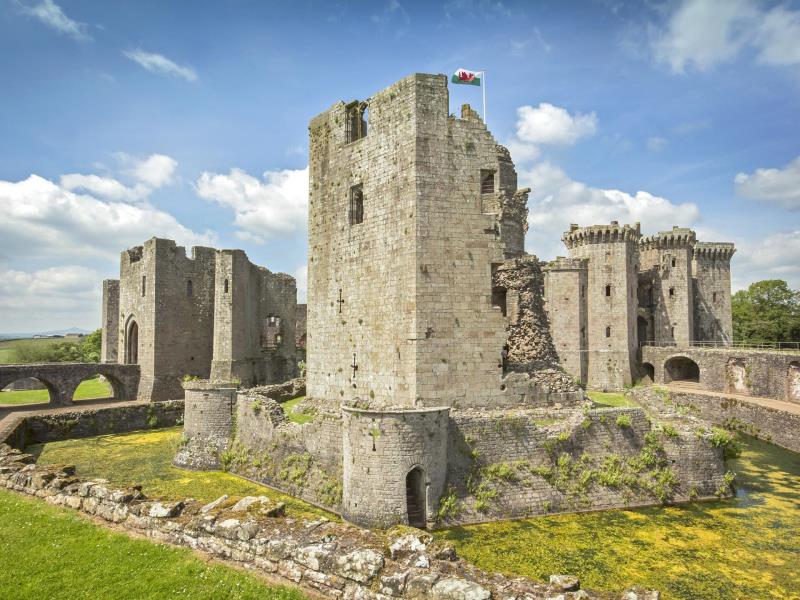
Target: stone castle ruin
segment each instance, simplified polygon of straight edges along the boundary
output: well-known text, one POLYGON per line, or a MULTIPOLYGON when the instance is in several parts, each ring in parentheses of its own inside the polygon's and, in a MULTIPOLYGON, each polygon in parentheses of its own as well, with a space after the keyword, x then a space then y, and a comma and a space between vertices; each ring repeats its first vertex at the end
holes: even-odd
POLYGON ((290 421, 277 401, 300 394, 300 382, 258 386, 294 376, 295 363, 281 344, 295 339, 294 281, 251 266, 243 253, 196 248, 192 260, 167 241, 155 240, 123 254, 120 284, 108 284, 106 359, 130 359, 132 321, 137 325, 145 394, 171 395, 178 375, 191 372, 204 380, 185 381, 185 433, 174 464, 190 468, 225 468, 335 511, 351 522, 384 528, 400 522, 423 528, 436 522, 463 523, 564 511, 649 504, 728 494, 722 454, 693 416, 671 415, 665 425, 650 420, 640 408, 591 409, 580 383, 617 389, 640 375, 638 340, 644 337, 683 339, 697 331, 722 342, 730 332, 728 245, 702 247, 686 229, 642 239, 637 225, 573 228, 564 238, 573 257, 545 263, 524 252, 528 189, 518 189, 514 163, 473 110, 464 105, 460 118, 450 115, 446 76, 415 74, 362 101, 335 104, 310 122, 309 282, 306 336, 306 398, 294 409, 304 423, 290 421), (272 317, 280 318, 280 341, 272 349, 264 332, 272 317), (168 313, 174 322, 158 323, 168 313))
POLYGON ((236 381, 244 387, 284 381, 297 375, 295 339, 296 285, 294 278, 253 265, 242 250, 217 250, 205 247, 193 247, 191 258, 171 240, 152 238, 143 244, 121 252, 120 280, 106 280, 103 284, 103 325, 101 363, 139 364, 141 374, 138 389, 138 399, 165 400, 183 397, 182 379, 189 378, 236 381))

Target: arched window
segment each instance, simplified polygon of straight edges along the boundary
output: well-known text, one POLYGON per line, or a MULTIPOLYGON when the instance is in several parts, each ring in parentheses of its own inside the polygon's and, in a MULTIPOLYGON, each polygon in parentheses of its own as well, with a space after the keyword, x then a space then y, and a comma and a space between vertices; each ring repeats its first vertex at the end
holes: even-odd
POLYGON ((126 328, 125 333, 125 364, 138 364, 138 325, 135 320, 132 319, 126 328))
POLYGON ((193 295, 193 283, 191 279, 190 278, 187 282, 186 289, 186 293, 187 297, 192 297, 193 295))

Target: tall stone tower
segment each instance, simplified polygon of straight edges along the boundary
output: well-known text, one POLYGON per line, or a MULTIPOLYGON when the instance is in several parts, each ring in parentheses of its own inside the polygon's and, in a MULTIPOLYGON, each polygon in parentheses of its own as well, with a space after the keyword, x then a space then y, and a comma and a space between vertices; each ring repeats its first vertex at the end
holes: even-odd
POLYGON ((590 350, 587 363, 588 380, 594 388, 619 389, 634 382, 634 366, 637 337, 636 327, 638 243, 641 236, 639 223, 631 226, 612 221, 610 225, 598 225, 581 228, 573 224, 562 238, 572 257, 588 259, 587 280, 587 346, 590 350))
POLYGON ((640 284, 647 290, 643 295, 643 304, 650 303, 650 318, 647 327, 648 336, 640 341, 652 341, 658 344, 674 344, 680 346, 688 346, 693 339, 693 299, 692 260, 693 250, 696 240, 695 232, 690 229, 676 226, 670 231, 666 231, 644 238, 640 242, 640 284))
POLYGON ((694 245, 692 257, 693 287, 693 300, 695 319, 695 339, 701 341, 712 341, 729 346, 733 338, 731 303, 731 285, 730 262, 735 250, 734 243, 709 243, 699 242, 694 245))
POLYGON ((347 401, 361 399, 408 407, 477 405, 503 390, 500 355, 506 336, 503 308, 492 303, 492 272, 505 258, 504 234, 509 238, 508 255, 520 255, 525 224, 516 217, 522 192, 516 190, 516 174, 506 150, 499 147, 478 116, 466 105, 460 119, 449 115, 447 81, 444 75, 413 74, 364 101, 340 102, 312 120, 310 130, 309 269, 307 361, 307 388, 309 396, 347 401))

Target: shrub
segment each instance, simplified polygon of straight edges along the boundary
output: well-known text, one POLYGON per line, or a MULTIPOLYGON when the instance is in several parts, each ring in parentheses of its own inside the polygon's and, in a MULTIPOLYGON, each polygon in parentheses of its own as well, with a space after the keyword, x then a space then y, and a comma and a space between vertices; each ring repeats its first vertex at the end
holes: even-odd
POLYGON ((660 427, 662 432, 666 437, 675 438, 679 437, 679 434, 677 430, 673 425, 669 424, 664 424, 660 427))
POLYGON ((739 456, 741 452, 741 448, 736 439, 735 433, 733 433, 722 428, 714 427, 708 439, 709 442, 715 447, 722 448, 724 458, 733 458, 739 456))
POLYGON ((632 425, 632 421, 630 416, 626 414, 619 414, 616 419, 616 423, 619 427, 624 428, 630 428, 632 425))
POLYGON ((453 486, 449 486, 447 492, 440 498, 439 505, 436 516, 436 521, 439 522, 456 518, 460 515, 462 509, 461 504, 456 495, 456 491, 453 486))

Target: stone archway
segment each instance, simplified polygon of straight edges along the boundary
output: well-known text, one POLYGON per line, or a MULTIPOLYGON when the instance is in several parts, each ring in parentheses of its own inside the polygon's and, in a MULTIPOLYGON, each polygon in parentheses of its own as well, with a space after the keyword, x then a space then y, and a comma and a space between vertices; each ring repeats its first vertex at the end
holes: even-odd
POLYGON ((667 360, 664 365, 664 382, 669 383, 675 381, 691 382, 700 383, 700 375, 699 366, 694 361, 687 357, 683 356, 676 356, 667 360))
POLYGON ((639 381, 645 381, 648 383, 653 383, 655 380, 655 367, 650 363, 646 362, 642 364, 642 379, 639 381))
POLYGON ((135 319, 131 318, 128 322, 125 329, 125 335, 124 346, 125 350, 124 354, 125 364, 138 364, 139 358, 139 344, 138 325, 135 319))
POLYGON ((22 407, 51 404, 58 398, 58 392, 51 383, 39 377, 24 377, 11 382, 4 387, 0 388, 0 406, 7 407, 17 406, 22 407))
POLYGON ((423 529, 427 528, 426 503, 426 496, 425 473, 421 467, 415 467, 406 475, 406 494, 408 523, 411 527, 415 527, 423 529))

